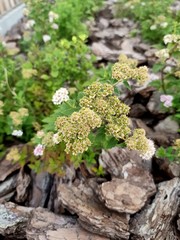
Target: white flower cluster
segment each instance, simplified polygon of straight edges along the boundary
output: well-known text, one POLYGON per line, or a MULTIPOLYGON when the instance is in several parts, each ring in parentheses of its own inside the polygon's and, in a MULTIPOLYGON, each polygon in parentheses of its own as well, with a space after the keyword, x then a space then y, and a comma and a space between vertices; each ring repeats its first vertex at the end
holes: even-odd
POLYGON ((49 22, 52 23, 53 23, 55 19, 56 21, 59 17, 60 16, 52 11, 50 11, 48 15, 49 17, 49 22))
POLYGON ((163 39, 165 44, 172 43, 174 42, 175 43, 179 41, 180 41, 180 35, 172 34, 167 34, 169 35, 165 35, 163 39))
POLYGON ((162 60, 165 60, 170 57, 168 49, 162 49, 158 51, 155 53, 156 56, 162 60))
POLYGON ((28 20, 26 24, 25 25, 25 29, 29 30, 35 25, 35 21, 32 19, 33 20, 28 20))
POLYGON ((152 140, 148 139, 148 151, 144 152, 146 153, 142 153, 141 152, 140 157, 145 160, 150 160, 152 158, 156 151, 154 144, 154 142, 152 140))
POLYGON ((51 37, 48 35, 43 35, 43 40, 45 43, 51 40, 51 37))
POLYGON ((21 130, 13 130, 12 135, 12 136, 21 137, 23 135, 23 131, 21 130))
POLYGON ((61 103, 66 101, 69 100, 68 91, 66 88, 61 88, 57 90, 53 96, 52 101, 55 105, 57 105, 61 104, 61 103))

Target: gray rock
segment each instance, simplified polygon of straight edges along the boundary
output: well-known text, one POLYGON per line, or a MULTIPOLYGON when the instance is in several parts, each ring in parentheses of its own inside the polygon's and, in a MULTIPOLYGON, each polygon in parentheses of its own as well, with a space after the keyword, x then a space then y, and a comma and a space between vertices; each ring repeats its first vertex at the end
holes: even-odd
POLYGON ((169 117, 168 117, 163 120, 162 120, 154 127, 155 131, 170 133, 175 134, 178 132, 179 128, 179 126, 177 122, 171 119, 170 115, 169 117))
POLYGON ((161 93, 160 93, 156 91, 154 92, 153 93, 147 105, 147 109, 154 115, 159 115, 157 114, 163 113, 163 111, 161 107, 160 100, 161 93))
POLYGON ((98 27, 103 30, 104 29, 105 29, 109 27, 109 21, 105 18, 100 18, 99 20, 98 27))

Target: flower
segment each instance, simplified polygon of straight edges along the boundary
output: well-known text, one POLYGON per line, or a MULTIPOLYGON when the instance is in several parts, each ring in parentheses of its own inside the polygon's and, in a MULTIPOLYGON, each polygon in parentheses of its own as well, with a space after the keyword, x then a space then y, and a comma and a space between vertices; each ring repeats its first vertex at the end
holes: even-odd
POLYGON ((168 24, 167 22, 163 22, 159 25, 163 28, 165 28, 169 25, 168 24))
POLYGON ((53 135, 52 139, 54 144, 59 144, 60 143, 59 134, 57 133, 53 135))
POLYGON ((38 144, 35 148, 34 151, 34 155, 37 156, 42 156, 44 151, 44 146, 42 144, 38 144))
POLYGON ((166 107, 168 107, 172 106, 172 104, 173 96, 169 95, 164 95, 164 94, 160 96, 160 101, 164 103, 162 104, 166 107))
POLYGON ((36 134, 37 137, 41 139, 45 134, 43 130, 39 130, 36 134))
POLYGON ((162 49, 158 51, 154 54, 159 58, 161 59, 159 60, 163 60, 161 61, 168 59, 170 57, 169 52, 169 50, 167 49, 162 49))
POLYGON ((54 29, 56 30, 60 27, 55 23, 54 23, 50 26, 54 29))
POLYGON ((170 66, 166 66, 164 69, 164 73, 170 73, 172 71, 172 67, 170 66))
POLYGON ((140 153, 140 157, 144 159, 145 160, 150 160, 152 158, 156 151, 154 144, 154 142, 152 140, 148 139, 147 138, 148 144, 148 150, 144 153, 140 153))
POLYGON ((55 20, 59 18, 58 14, 54 13, 55 12, 50 11, 48 15, 49 17, 49 22, 51 23, 55 20))
POLYGON ((43 40, 45 43, 51 40, 51 37, 48 35, 43 35, 43 40))
POLYGON ((35 21, 33 20, 28 20, 28 21, 25 25, 25 29, 30 29, 35 25, 35 21))
POLYGON ((171 43, 174 42, 175 43, 179 41, 180 39, 180 35, 172 34, 168 34, 166 35, 165 35, 163 39, 165 44, 171 43))
POLYGON ((59 88, 61 89, 57 90, 53 96, 52 101, 55 105, 58 105, 65 101, 69 100, 68 91, 66 88, 59 88))
POLYGON ((157 28, 157 26, 156 25, 152 25, 151 27, 150 25, 150 30, 156 30, 157 28))
POLYGON ((17 137, 21 137, 23 135, 23 131, 21 130, 13 130, 12 135, 17 137))

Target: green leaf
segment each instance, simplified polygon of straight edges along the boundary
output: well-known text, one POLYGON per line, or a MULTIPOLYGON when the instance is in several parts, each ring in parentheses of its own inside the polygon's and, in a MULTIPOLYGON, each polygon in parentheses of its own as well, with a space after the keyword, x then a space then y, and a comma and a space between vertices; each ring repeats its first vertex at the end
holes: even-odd
POLYGON ((124 79, 123 83, 128 90, 131 90, 131 87, 126 79, 125 81, 124 79))
POLYGON ((163 69, 164 68, 164 64, 160 63, 156 63, 158 64, 154 64, 152 69, 154 73, 156 73, 163 69))

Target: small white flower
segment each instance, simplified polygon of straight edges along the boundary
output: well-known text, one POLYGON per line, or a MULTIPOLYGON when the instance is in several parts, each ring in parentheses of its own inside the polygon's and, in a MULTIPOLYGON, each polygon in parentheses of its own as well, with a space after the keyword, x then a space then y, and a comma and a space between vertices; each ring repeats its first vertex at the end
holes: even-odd
POLYGON ((12 135, 17 137, 21 137, 23 135, 23 131, 21 130, 13 130, 12 135))
POLYGON ((170 66, 166 66, 164 69, 164 73, 170 73, 172 71, 172 67, 170 66))
POLYGON ((163 60, 169 58, 170 57, 169 52, 169 50, 167 49, 162 49, 158 51, 155 53, 156 56, 163 60))
POLYGON ((51 40, 51 37, 48 35, 43 35, 43 40, 45 43, 51 40))
POLYGON ((166 22, 164 22, 159 25, 163 28, 166 28, 168 25, 168 23, 166 22))
POLYGON ((144 6, 147 4, 144 2, 142 2, 141 5, 144 6))
POLYGON ((56 30, 60 27, 55 23, 54 23, 50 26, 54 29, 56 30))
POLYGON ((25 25, 25 29, 29 30, 30 29, 35 25, 35 21, 33 20, 28 20, 28 21, 25 25))
POLYGON ((148 150, 146 153, 142 153, 141 152, 140 157, 145 160, 150 160, 152 158, 156 151, 154 144, 154 142, 152 140, 148 139, 148 150))
POLYGON ((66 88, 59 88, 61 89, 57 90, 53 96, 52 101, 55 105, 58 105, 65 101, 69 100, 68 91, 66 88))
POLYGON ((38 144, 35 148, 34 151, 34 155, 37 156, 42 156, 44 151, 44 146, 42 144, 38 144))
POLYGON ((55 22, 53 21, 59 18, 59 15, 51 11, 50 11, 48 15, 49 17, 49 22, 51 23, 55 22))
POLYGON ((59 144, 60 143, 59 138, 59 134, 57 133, 53 135, 52 139, 54 144, 59 144))
POLYGON ((156 25, 152 25, 151 27, 150 25, 150 30, 152 30, 152 31, 157 29, 157 26, 156 25))

